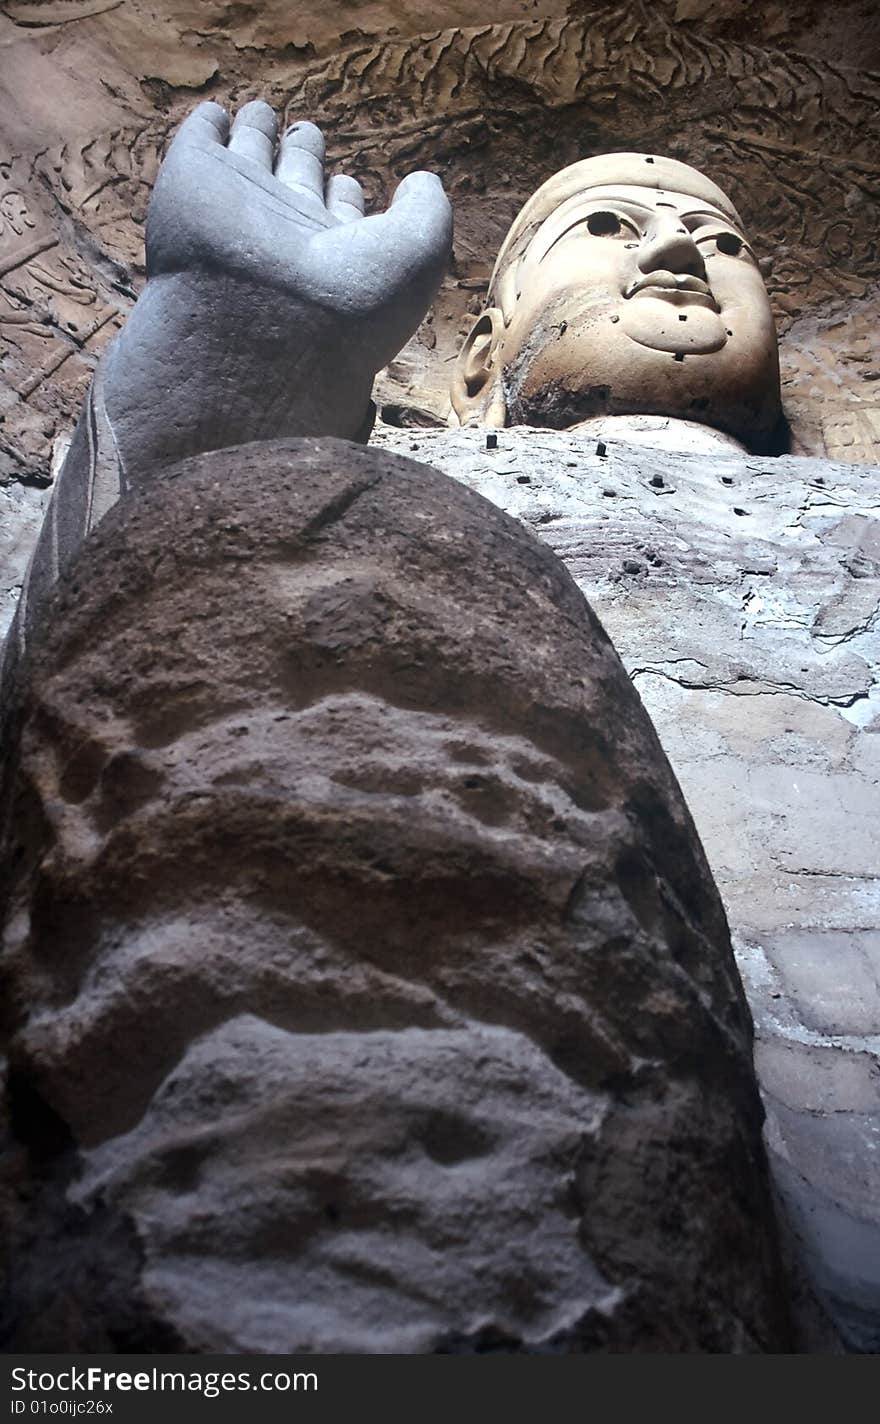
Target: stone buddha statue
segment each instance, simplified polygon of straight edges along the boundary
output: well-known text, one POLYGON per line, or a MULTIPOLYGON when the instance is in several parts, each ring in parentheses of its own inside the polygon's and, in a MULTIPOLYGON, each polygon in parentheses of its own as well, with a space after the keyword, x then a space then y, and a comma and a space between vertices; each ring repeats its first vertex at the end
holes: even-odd
MULTIPOLYGON (((52 1352, 763 1351, 789 1348, 789 1324, 751 1058, 751 1023, 718 894, 673 772, 617 653, 562 563, 518 522, 438 471, 366 446, 372 379, 416 327, 442 275, 451 240, 450 208, 436 177, 410 175, 385 214, 365 218, 358 184, 325 176, 318 129, 296 123, 277 142, 271 109, 249 103, 234 120, 209 102, 184 122, 165 159, 147 218, 147 287, 96 377, 53 497, 9 648, 0 811, 3 1024, 9 1144, 0 1199, 8 1258, 7 1347, 52 1352)), ((654 160, 663 188, 646 187, 634 158, 578 166, 538 192, 504 244, 491 301, 461 360, 458 405, 492 419, 579 420, 635 409, 702 417, 738 437, 770 430, 776 409, 773 327, 732 208, 707 180, 654 160)))
POLYGON ((489 285, 488 304, 468 336, 456 366, 451 401, 459 422, 583 429, 643 443, 710 449, 717 443, 763 452, 778 442, 781 414, 776 330, 761 272, 735 207, 716 184, 690 166, 670 158, 634 153, 615 153, 589 158, 567 167, 543 184, 518 214, 503 243, 489 285))

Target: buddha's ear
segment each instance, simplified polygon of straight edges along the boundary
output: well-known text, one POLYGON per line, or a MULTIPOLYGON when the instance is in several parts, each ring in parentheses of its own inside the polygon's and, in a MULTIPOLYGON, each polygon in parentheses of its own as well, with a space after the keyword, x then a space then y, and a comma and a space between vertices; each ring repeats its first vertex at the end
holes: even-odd
POLYGON ((501 376, 500 349, 504 328, 502 311, 492 306, 482 313, 471 330, 457 359, 452 378, 451 393, 452 406, 460 425, 475 424, 498 428, 506 424, 506 409, 501 376))

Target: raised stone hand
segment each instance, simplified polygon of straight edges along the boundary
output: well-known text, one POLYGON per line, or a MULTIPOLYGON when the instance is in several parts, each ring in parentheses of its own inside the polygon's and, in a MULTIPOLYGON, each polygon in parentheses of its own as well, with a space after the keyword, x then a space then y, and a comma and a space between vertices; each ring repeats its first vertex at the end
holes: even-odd
POLYGON ((198 106, 177 131, 157 179, 147 220, 147 286, 107 364, 106 405, 127 467, 149 468, 204 449, 289 434, 327 434, 356 437, 369 427, 369 396, 373 378, 415 330, 436 291, 451 249, 451 210, 438 177, 420 171, 403 179, 387 212, 365 218, 361 185, 344 174, 325 179, 323 137, 311 122, 292 123, 276 146, 275 116, 267 103, 246 103, 230 128, 226 111, 211 101, 198 106))
POLYGON ((56 486, 25 584, 9 646, 20 652, 62 567, 121 494, 157 469, 191 455, 257 440, 320 434, 365 440, 372 422, 371 389, 375 373, 392 358, 416 328, 439 285, 451 248, 451 209, 438 177, 417 172, 403 179, 387 212, 366 218, 360 184, 343 174, 324 180, 324 139, 311 122, 291 124, 278 145, 272 108, 259 101, 243 105, 232 126, 220 105, 203 102, 180 126, 157 179, 147 219, 147 284, 125 326, 100 364, 56 486))

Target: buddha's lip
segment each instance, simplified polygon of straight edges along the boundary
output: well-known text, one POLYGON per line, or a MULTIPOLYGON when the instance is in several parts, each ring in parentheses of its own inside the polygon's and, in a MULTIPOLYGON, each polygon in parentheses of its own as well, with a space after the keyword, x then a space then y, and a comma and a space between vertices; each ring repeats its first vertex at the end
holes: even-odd
POLYGON ((709 285, 704 280, 690 274, 673 273, 664 268, 650 273, 634 282, 624 293, 625 298, 629 299, 646 289, 655 289, 671 293, 692 293, 710 299, 717 311, 717 306, 709 285))

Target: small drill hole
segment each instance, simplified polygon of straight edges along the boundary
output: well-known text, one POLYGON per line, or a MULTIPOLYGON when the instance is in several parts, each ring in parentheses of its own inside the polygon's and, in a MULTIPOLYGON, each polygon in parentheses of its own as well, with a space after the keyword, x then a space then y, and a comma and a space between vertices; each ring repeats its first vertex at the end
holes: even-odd
POLYGON ((677 362, 683 362, 684 358, 684 353, 675 353, 673 359, 677 362))
POLYGON ((646 157, 645 161, 649 164, 653 164, 655 162, 654 161, 653 157, 646 157))
POLYGON ((678 318, 680 322, 686 322, 688 317, 684 314, 679 314, 679 318, 678 318))

